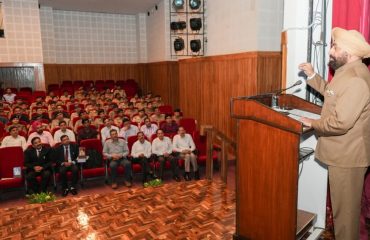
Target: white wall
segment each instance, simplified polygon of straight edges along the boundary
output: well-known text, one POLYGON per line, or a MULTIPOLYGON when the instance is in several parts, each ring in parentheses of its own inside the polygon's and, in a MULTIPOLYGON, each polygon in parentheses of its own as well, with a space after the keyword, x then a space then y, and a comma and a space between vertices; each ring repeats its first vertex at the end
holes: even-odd
MULTIPOLYGON (((294 84, 298 79, 305 80, 299 74, 298 64, 307 61, 308 25, 312 24, 308 22, 309 2, 306 0, 285 0, 284 5, 284 27, 287 31, 288 35, 287 77, 287 86, 294 84)), ((316 227, 325 227, 326 207, 327 181, 327 168, 312 157, 299 166, 302 172, 299 178, 298 208, 304 210, 318 214, 315 224, 316 227)), ((331 7, 332 1, 329 1, 327 13, 327 34, 326 43, 330 43, 331 15, 331 7)), ((309 147, 315 149, 317 142, 316 136, 312 136, 305 141, 301 141, 301 147, 309 147)), ((305 99, 306 91, 305 83, 300 86, 301 91, 294 94, 305 99)), ((314 9, 317 13, 321 11, 321 4, 322 0, 314 0, 314 9)), ((320 41, 320 34, 314 31, 314 42, 320 41)), ((315 26, 315 30, 320 29, 320 26, 315 26)), ((288 92, 294 92, 297 88, 295 88, 288 92)), ((323 63, 318 62, 319 66, 323 63)), ((320 70, 316 68, 317 72, 320 70)))
MULTIPOLYGON (((253 0, 248 1, 244 0, 233 0, 232 3, 224 0, 207 0, 205 7, 205 29, 207 42, 205 48, 205 55, 207 56, 237 53, 252 51, 280 51, 280 40, 283 21, 283 0, 276 0, 272 1, 268 0, 259 1, 253 0)), ((149 9, 150 16, 147 16, 148 61, 151 62, 169 60, 177 60, 171 57, 172 42, 170 40, 170 9, 170 0, 162 0, 158 5, 158 10, 149 9)))
POLYGON ((132 15, 111 14, 53 10, 42 7, 41 12, 42 31, 45 57, 45 63, 72 63, 76 64, 83 63, 135 63, 139 61, 138 57, 136 16, 132 15))
POLYGON ((5 38, 0 38, 0 62, 22 62, 43 63, 43 58, 41 37, 39 12, 37 0, 7 0, 3 2, 4 23, 5 33, 5 38))
POLYGON ((143 63, 147 62, 147 41, 146 22, 146 17, 145 13, 141 13, 136 15, 136 24, 137 44, 137 49, 138 61, 139 63, 143 63))
POLYGON ((153 8, 148 10, 150 16, 146 15, 147 37, 147 44, 148 62, 156 62, 161 61, 170 60, 170 43, 169 14, 169 0, 163 0, 157 4, 158 9, 153 8))

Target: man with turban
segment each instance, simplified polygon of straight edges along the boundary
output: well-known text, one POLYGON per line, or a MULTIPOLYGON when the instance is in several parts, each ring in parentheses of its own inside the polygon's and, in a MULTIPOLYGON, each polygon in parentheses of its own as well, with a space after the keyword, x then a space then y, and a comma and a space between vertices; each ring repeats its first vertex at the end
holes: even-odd
POLYGON ((322 77, 315 73, 310 63, 303 63, 298 66, 308 77, 308 84, 325 97, 320 119, 316 120, 305 118, 300 118, 304 125, 314 128, 319 137, 315 154, 316 158, 328 166, 330 191, 333 211, 335 240, 359 240, 359 227, 361 199, 365 173, 370 163, 370 75, 369 70, 361 60, 370 56, 370 46, 359 32, 352 30, 348 31, 340 28, 333 28, 332 33, 332 42, 329 65, 335 71, 335 75, 331 82, 326 82, 322 77))

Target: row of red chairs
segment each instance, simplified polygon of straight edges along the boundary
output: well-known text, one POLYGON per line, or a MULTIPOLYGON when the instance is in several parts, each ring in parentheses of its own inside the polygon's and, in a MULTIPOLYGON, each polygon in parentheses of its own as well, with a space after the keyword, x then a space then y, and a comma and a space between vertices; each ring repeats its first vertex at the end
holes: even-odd
MULTIPOLYGON (((23 150, 19 147, 0 148, 0 190, 12 188, 19 188, 24 186, 27 191, 27 184, 23 175, 19 178, 14 178, 13 173, 13 169, 16 167, 23 169, 24 159, 23 150)), ((104 160, 101 166, 97 166, 93 168, 85 169, 87 168, 81 168, 81 184, 85 179, 105 176, 104 177, 107 184, 110 172, 108 165, 108 161, 102 157, 103 156, 102 152, 103 148, 100 140, 96 139, 90 139, 86 140, 82 140, 80 144, 81 147, 85 147, 86 151, 94 149, 98 152, 104 160)), ((199 152, 198 158, 198 162, 200 165, 204 165, 206 160, 206 138, 199 135, 199 131, 193 134, 195 144, 199 152)), ((137 139, 136 135, 128 138, 128 145, 130 152, 133 144, 137 139)), ((132 164, 133 173, 140 173, 142 170, 140 164, 136 164, 132 164)), ((56 191, 56 185, 59 180, 59 174, 54 171, 53 178, 53 185, 56 191)), ((152 163, 151 168, 157 168, 159 167, 158 163, 152 163)), ((181 158, 179 161, 179 165, 183 168, 184 162, 181 158)), ((217 161, 217 154, 215 151, 213 155, 213 160, 217 161)), ((121 167, 118 169, 120 174, 123 174, 124 169, 121 167)), ((170 168, 169 162, 166 165, 166 169, 170 168)))

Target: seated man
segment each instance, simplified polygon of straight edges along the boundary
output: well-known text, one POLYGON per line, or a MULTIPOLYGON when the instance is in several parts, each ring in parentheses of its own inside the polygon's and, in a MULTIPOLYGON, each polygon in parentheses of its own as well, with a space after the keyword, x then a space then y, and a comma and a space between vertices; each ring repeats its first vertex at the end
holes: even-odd
POLYGON ((99 138, 98 133, 95 128, 91 127, 90 124, 90 120, 88 119, 82 119, 82 122, 83 128, 81 128, 78 132, 78 141, 84 140, 87 139, 94 139, 99 138))
POLYGON ((30 134, 28 138, 27 144, 30 145, 31 145, 31 141, 34 137, 38 137, 41 139, 41 143, 44 144, 49 144, 52 148, 55 144, 54 140, 50 132, 46 131, 44 131, 44 127, 41 123, 37 122, 35 122, 32 127, 36 131, 30 134))
POLYGON ((172 146, 171 139, 168 137, 164 136, 163 130, 159 129, 157 131, 157 138, 154 139, 152 143, 152 152, 157 158, 160 164, 159 174, 159 178, 163 180, 163 173, 164 169, 165 161, 170 161, 171 165, 171 170, 173 175, 173 179, 177 181, 181 181, 178 175, 178 169, 177 158, 173 158, 171 155, 172 151, 172 146))
POLYGON ((77 159, 79 153, 79 149, 77 144, 71 143, 69 137, 66 135, 62 135, 60 138, 61 144, 55 150, 55 155, 57 164, 58 163, 61 180, 62 187, 63 191, 62 196, 67 196, 69 192, 76 196, 77 192, 78 172, 77 159), (67 173, 69 170, 72 174, 72 180, 71 187, 68 187, 67 173))
POLYGON ((191 135, 186 133, 184 128, 183 127, 179 127, 178 132, 178 134, 174 136, 173 141, 173 151, 175 155, 185 160, 185 173, 184 177, 186 181, 190 181, 191 180, 190 173, 190 162, 193 167, 194 173, 195 180, 199 180, 200 179, 199 174, 199 172, 197 164, 197 158, 194 152, 196 149, 194 142, 191 136, 191 135))
POLYGON ((52 159, 51 160, 52 154, 52 149, 48 147, 43 147, 40 137, 34 137, 31 139, 32 147, 28 148, 24 153, 24 164, 26 168, 26 177, 27 181, 30 185, 31 189, 31 193, 40 193, 39 184, 36 179, 37 175, 42 177, 41 184, 41 191, 46 193, 49 180, 51 175, 52 159))
POLYGON ((58 112, 56 115, 56 118, 51 121, 50 128, 52 130, 57 127, 58 127, 60 122, 63 121, 65 121, 68 127, 70 119, 69 118, 65 118, 62 112, 58 112))
POLYGON ((59 122, 59 127, 61 128, 57 130, 54 134, 54 139, 55 143, 57 143, 61 142, 61 136, 66 135, 68 136, 70 141, 75 142, 76 142, 75 133, 71 130, 67 128, 67 123, 63 120, 59 122))
POLYGON ((139 130, 137 126, 131 124, 131 121, 127 118, 125 119, 124 120, 124 125, 122 129, 120 130, 119 135, 121 137, 122 137, 127 140, 129 138, 127 137, 138 135, 136 134, 140 131, 139 130))
POLYGON ((17 146, 23 147, 22 148, 24 152, 27 148, 27 144, 26 141, 24 137, 19 135, 19 132, 18 127, 14 126, 10 126, 12 127, 9 127, 10 136, 7 136, 2 140, 0 148, 1 148, 17 146))
POLYGON ((119 132, 119 128, 113 125, 113 120, 110 118, 106 118, 104 121, 105 126, 101 129, 101 135, 103 145, 106 140, 111 137, 110 131, 113 129, 114 129, 118 132, 117 133, 119 132))
POLYGON ((15 99, 16 95, 16 94, 11 92, 13 91, 9 88, 7 88, 5 92, 5 94, 3 94, 2 99, 5 101, 9 103, 13 103, 15 99))
POLYGON ((179 126, 178 125, 172 118, 171 115, 166 115, 165 120, 165 122, 161 124, 160 128, 165 132, 163 133, 177 133, 178 131, 179 126))
POLYGON ((140 130, 141 130, 148 139, 150 139, 153 134, 157 132, 158 126, 155 124, 151 123, 150 119, 149 118, 145 118, 144 121, 145 124, 141 126, 140 130))
POLYGON ((131 165, 130 161, 128 161, 127 157, 129 153, 129 149, 125 140, 118 138, 118 133, 116 129, 110 129, 110 139, 104 143, 103 154, 106 157, 110 160, 111 177, 112 187, 113 189, 117 189, 118 185, 117 184, 117 169, 119 165, 123 166, 125 170, 125 180, 124 182, 125 186, 130 187, 132 186, 131 179, 131 165))
POLYGON ((137 134, 138 140, 134 143, 132 147, 131 154, 133 158, 133 162, 141 164, 142 169, 143 173, 143 183, 147 182, 148 168, 148 162, 151 156, 151 143, 146 140, 145 139, 143 132, 138 132, 137 134))

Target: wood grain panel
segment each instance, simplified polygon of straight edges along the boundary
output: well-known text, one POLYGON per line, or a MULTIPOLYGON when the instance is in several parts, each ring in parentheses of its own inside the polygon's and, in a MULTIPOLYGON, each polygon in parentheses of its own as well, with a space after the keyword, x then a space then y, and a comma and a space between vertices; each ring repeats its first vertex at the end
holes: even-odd
POLYGON ((58 84, 62 83, 65 80, 83 80, 81 81, 90 80, 120 80, 133 79, 137 80, 141 88, 146 91, 147 87, 145 80, 146 64, 45 64, 44 67, 45 77, 45 81, 46 85, 55 83, 58 84))
POLYGON ((188 59, 179 61, 179 71, 180 107, 185 115, 197 119, 199 124, 211 124, 234 140, 236 136, 235 121, 231 119, 229 106, 231 97, 239 96, 252 95, 280 88, 281 82, 281 52, 251 52, 246 53, 188 59))
POLYGON ((179 106, 179 73, 178 62, 172 62, 169 61, 165 62, 150 63, 146 64, 146 77, 147 89, 153 92, 153 94, 160 94, 164 102, 170 104, 175 108, 179 106))

